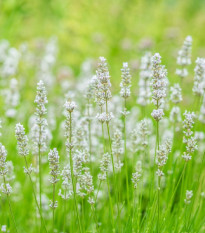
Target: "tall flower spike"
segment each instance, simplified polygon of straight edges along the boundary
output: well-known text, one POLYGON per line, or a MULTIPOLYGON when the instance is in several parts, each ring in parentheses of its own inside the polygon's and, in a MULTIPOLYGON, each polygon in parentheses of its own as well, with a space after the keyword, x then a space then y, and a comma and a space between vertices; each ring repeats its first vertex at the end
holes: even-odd
POLYGON ((124 150, 123 146, 122 133, 117 129, 114 134, 114 136, 112 146, 112 150, 114 158, 115 160, 116 158, 115 167, 118 170, 120 170, 123 165, 123 163, 121 161, 121 157, 123 154, 124 150))
POLYGON ((28 138, 25 134, 25 130, 23 126, 19 122, 17 125, 16 123, 15 133, 17 140, 18 147, 17 145, 19 155, 23 156, 27 156, 29 154, 28 145, 28 138))
POLYGON ((107 65, 106 59, 104 57, 100 57, 99 60, 98 67, 96 73, 96 77, 94 81, 95 95, 95 101, 99 106, 103 106, 104 105, 106 101, 110 100, 112 96, 111 93, 110 89, 111 87, 109 71, 107 65))
POLYGON ((121 75, 122 80, 120 84, 121 89, 120 93, 122 97, 126 99, 126 98, 130 97, 131 92, 130 89, 131 85, 131 81, 130 68, 129 70, 128 63, 126 62, 124 63, 123 64, 123 68, 121 70, 122 74, 121 75))
POLYGON ((36 111, 36 123, 38 126, 38 132, 37 137, 35 143, 37 152, 38 151, 39 147, 41 152, 45 152, 47 148, 46 143, 47 134, 46 132, 47 120, 43 117, 46 115, 47 111, 45 105, 48 103, 46 94, 46 90, 44 84, 42 80, 40 80, 37 85, 37 94, 34 102, 37 104, 36 111))
POLYGON ((55 184, 59 181, 58 177, 59 173, 59 157, 58 152, 56 148, 55 147, 52 151, 51 149, 48 155, 48 159, 49 163, 50 171, 51 178, 49 180, 53 186, 53 200, 51 202, 50 207, 53 209, 57 208, 58 204, 56 200, 55 202, 55 184))
POLYGON ((194 85, 192 91, 193 89, 194 94, 201 96, 204 94, 205 88, 205 59, 203 58, 197 58, 196 61, 196 66, 194 70, 195 72, 194 81, 194 85))
POLYGON ((182 158, 186 161, 187 161, 191 160, 192 156, 190 155, 198 148, 197 146, 197 142, 195 137, 191 136, 193 133, 192 129, 193 127, 195 115, 194 112, 188 112, 186 110, 184 114, 185 118, 183 122, 183 127, 184 129, 183 134, 184 132, 183 143, 187 144, 186 145, 186 152, 183 153, 182 158))
POLYGON ((139 104, 142 106, 145 106, 150 103, 151 91, 150 87, 150 83, 152 75, 152 70, 151 59, 152 57, 150 52, 148 52, 142 57, 141 61, 139 82, 139 94, 137 102, 139 104))
POLYGON ((170 99, 174 104, 176 104, 182 101, 181 87, 180 86, 177 82, 176 84, 175 84, 170 88, 171 92, 170 99))
POLYGON ((152 61, 152 101, 156 107, 157 109, 152 111, 152 117, 157 121, 161 120, 164 114, 163 109, 160 109, 160 106, 164 103, 164 99, 166 96, 167 75, 167 69, 166 71, 165 66, 161 65, 161 56, 157 53, 153 56, 152 61))
POLYGON ((132 173, 132 177, 131 179, 135 189, 136 189, 140 180, 142 176, 142 165, 141 161, 138 161, 136 167, 136 169, 135 173, 132 173))
POLYGON ((176 69, 176 73, 179 77, 184 78, 188 75, 188 72, 186 67, 191 64, 191 56, 192 42, 192 38, 191 36, 187 36, 181 49, 178 53, 177 62, 177 64, 182 68, 176 69))
POLYGON ((191 203, 191 200, 193 196, 193 191, 191 190, 186 190, 186 198, 184 200, 185 204, 187 204, 187 205, 191 203))

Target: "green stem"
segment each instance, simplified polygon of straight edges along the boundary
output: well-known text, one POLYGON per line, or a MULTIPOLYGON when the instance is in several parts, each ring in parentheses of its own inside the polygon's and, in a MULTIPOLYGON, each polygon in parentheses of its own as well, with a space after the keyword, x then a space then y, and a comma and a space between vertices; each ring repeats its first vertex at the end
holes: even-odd
POLYGON ((74 201, 77 217, 79 225, 80 231, 82 233, 82 228, 80 219, 79 214, 77 203, 76 192, 76 186, 74 178, 73 166, 72 153, 72 118, 71 113, 70 111, 69 120, 69 125, 70 127, 69 132, 70 130, 69 135, 69 146, 70 144, 69 153, 70 160, 71 176, 73 189, 74 197, 74 201))
POLYGON ((6 191, 6 194, 9 206, 10 213, 12 220, 13 221, 16 233, 18 233, 17 227, 13 212, 11 204, 10 199, 7 188, 6 184, 6 180, 4 175, 3 177, 4 183, 6 191))
MULTIPOLYGON (((43 223, 44 227, 44 228, 46 232, 47 233, 46 225, 45 224, 42 214, 41 210, 38 203, 34 187, 32 179, 30 173, 28 172, 28 174, 31 184, 34 197, 36 204, 37 207, 41 218, 41 222, 43 223)), ((27 160, 25 156, 24 157, 27 171, 29 170, 27 160)))
POLYGON ((123 124, 124 122, 124 148, 125 162, 126 182, 126 192, 127 198, 128 208, 128 212, 130 212, 130 208, 129 193, 129 189, 128 174, 128 170, 127 155, 126 139, 126 98, 124 101, 124 109, 125 113, 124 118, 123 124))

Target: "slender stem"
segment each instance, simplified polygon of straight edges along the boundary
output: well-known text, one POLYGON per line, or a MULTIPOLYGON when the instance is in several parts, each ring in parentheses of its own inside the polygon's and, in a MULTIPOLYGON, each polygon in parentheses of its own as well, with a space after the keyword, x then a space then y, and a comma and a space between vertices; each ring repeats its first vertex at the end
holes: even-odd
POLYGON ((53 184, 53 230, 54 232, 55 224, 55 184, 53 184))
POLYGON ((125 113, 124 118, 123 124, 124 122, 124 148, 125 162, 126 182, 126 190, 127 198, 128 208, 128 212, 130 211, 130 207, 129 194, 129 188, 128 175, 128 171, 127 156, 127 150, 126 143, 127 145, 126 138, 126 97, 124 100, 124 109, 125 113))
MULTIPOLYGON (((39 137, 38 141, 39 139, 38 144, 38 157, 39 173, 39 194, 40 208, 41 213, 42 211, 42 206, 41 195, 42 191, 41 178, 41 141, 40 143, 41 139, 41 136, 42 132, 41 125, 39 125, 39 137)), ((41 229, 42 227, 42 221, 41 223, 41 229)))
POLYGON ((66 191, 65 189, 65 193, 64 206, 64 220, 63 229, 63 233, 65 233, 66 217, 66 191))
POLYGON ((69 146, 70 144, 69 153, 70 160, 71 174, 72 182, 74 197, 74 201, 77 217, 79 225, 80 231, 82 233, 82 228, 80 219, 79 214, 77 203, 76 192, 76 186, 74 176, 73 168, 72 151, 72 118, 71 113, 70 111, 69 120, 69 125, 70 127, 69 132, 70 130, 69 135, 69 146))
POLYGON ((112 200, 110 192, 110 188, 109 183, 108 174, 106 174, 107 178, 107 182, 108 190, 109 198, 110 208, 111 214, 112 226, 112 230, 114 233, 114 220, 113 211, 112 200))
POLYGON ((10 199, 7 188, 6 184, 6 180, 4 175, 3 177, 4 183, 6 191, 6 194, 8 201, 10 213, 13 223, 14 223, 15 231, 18 233, 17 227, 13 212, 11 204, 10 199))
POLYGON ((90 161, 90 166, 92 169, 91 162, 92 148, 92 143, 91 130, 91 126, 90 111, 90 102, 88 99, 88 132, 89 136, 88 134, 89 142, 89 147, 90 161))
MULTIPOLYGON (((42 217, 42 213, 39 205, 37 199, 33 183, 30 173, 28 172, 28 174, 31 184, 34 197, 36 204, 37 207, 41 218, 41 222, 43 223, 46 233, 47 233, 47 231, 43 216, 42 217)), ((26 166, 27 170, 28 171, 29 167, 28 169, 28 165, 26 157, 24 156, 26 166)))

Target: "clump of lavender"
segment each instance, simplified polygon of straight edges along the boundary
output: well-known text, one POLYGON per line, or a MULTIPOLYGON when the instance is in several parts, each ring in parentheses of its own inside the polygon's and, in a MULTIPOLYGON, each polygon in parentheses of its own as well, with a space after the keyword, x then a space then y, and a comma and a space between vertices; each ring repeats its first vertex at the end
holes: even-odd
POLYGON ((193 196, 193 191, 191 190, 186 190, 186 198, 184 200, 185 204, 187 204, 187 205, 191 203, 191 200, 193 196))
POLYGON ((161 65, 161 57, 157 52, 152 58, 152 101, 156 107, 156 109, 154 109, 151 115, 156 121, 160 121, 163 117, 164 114, 163 109, 160 108, 160 106, 164 103, 164 99, 166 96, 167 75, 167 69, 166 71, 165 66, 161 65))
POLYGON ((74 146, 73 137, 72 118, 72 114, 76 106, 75 102, 69 100, 64 104, 65 110, 65 114, 66 118, 65 123, 65 127, 66 133, 65 131, 66 143, 66 149, 69 154, 69 163, 71 174, 71 178, 73 191, 74 197, 75 209, 77 216, 78 221, 81 233, 82 231, 81 222, 79 217, 79 213, 77 204, 76 189, 76 181, 74 171, 74 165, 73 150, 74 146))
POLYGON ((176 74, 182 79, 186 77, 187 77, 188 73, 187 68, 187 66, 191 64, 191 56, 192 42, 192 38, 191 36, 187 36, 185 40, 181 49, 180 51, 179 49, 177 60, 177 64, 181 67, 177 69, 176 70, 176 74))
POLYGON ((197 96, 202 96, 204 94, 205 86, 205 59, 203 58, 197 58, 196 61, 196 65, 194 70, 195 72, 194 81, 194 85, 192 91, 193 89, 194 94, 199 95, 197 96))
POLYGON ((192 156, 191 155, 196 149, 197 151, 197 143, 196 139, 193 135, 193 131, 192 130, 194 123, 194 118, 196 117, 194 112, 188 112, 186 110, 184 114, 185 118, 183 122, 183 130, 184 128, 183 134, 184 132, 183 143, 187 144, 186 145, 186 152, 183 153, 182 158, 186 161, 187 161, 191 160, 192 156))
POLYGON ((48 155, 48 159, 49 163, 50 171, 51 178, 49 180, 53 186, 53 198, 51 202, 50 206, 53 210, 53 228, 54 226, 55 217, 54 212, 58 205, 58 203, 59 202, 55 201, 55 187, 56 183, 60 180, 58 179, 59 173, 59 157, 58 152, 56 148, 55 147, 52 151, 51 149, 48 155))
POLYGON ((139 89, 139 93, 137 103, 141 105, 141 106, 145 106, 149 104, 150 102, 151 93, 150 84, 151 79, 152 75, 152 64, 151 59, 152 57, 150 52, 148 52, 142 57, 141 61, 139 83, 138 82, 139 89))
POLYGON ((28 138, 26 134, 25 135, 25 130, 23 126, 20 123, 16 124, 15 133, 17 141, 17 147, 19 155, 23 157, 25 162, 24 172, 29 176, 29 180, 30 180, 34 197, 36 204, 37 207, 41 218, 41 222, 43 223, 46 233, 47 231, 46 226, 44 220, 42 216, 42 212, 37 200, 36 194, 33 183, 31 176, 31 174, 33 170, 32 163, 29 168, 29 166, 27 161, 27 157, 29 153, 28 144, 28 138))

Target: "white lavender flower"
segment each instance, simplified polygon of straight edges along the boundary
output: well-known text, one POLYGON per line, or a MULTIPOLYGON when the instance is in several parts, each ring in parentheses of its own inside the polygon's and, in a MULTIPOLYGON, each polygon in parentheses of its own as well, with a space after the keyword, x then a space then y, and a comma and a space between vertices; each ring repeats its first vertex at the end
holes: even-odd
POLYGON ((95 101, 99 106, 103 106, 104 105, 106 101, 110 100, 112 96, 111 93, 110 89, 111 87, 109 71, 107 65, 106 59, 104 57, 100 57, 99 60, 98 67, 96 73, 96 78, 94 79, 95 97, 95 101))
POLYGON ((98 113, 96 117, 97 118, 99 122, 104 123, 109 123, 114 117, 111 111, 110 113, 102 112, 104 113, 98 113))
POLYGON ((121 89, 120 94, 124 99, 125 97, 125 99, 129 97, 131 93, 130 89, 131 85, 131 79, 130 70, 128 66, 128 63, 126 62, 124 63, 123 64, 123 68, 121 70, 122 74, 121 75, 122 80, 120 84, 121 89))
POLYGON ((165 68, 165 66, 161 65, 161 56, 157 53, 153 56, 152 61, 152 102, 153 102, 157 109, 155 110, 153 110, 152 114, 151 114, 156 121, 157 121, 161 120, 164 114, 162 109, 158 108, 164 103, 164 98, 166 97, 166 93, 167 77, 167 71, 165 68))
POLYGON ((177 64, 182 68, 176 69, 176 73, 179 77, 184 78, 188 75, 188 72, 186 67, 191 64, 191 56, 192 42, 192 38, 191 36, 187 36, 181 49, 178 53, 177 62, 177 64))
POLYGON ((173 85, 170 89, 171 91, 170 100, 175 104, 176 104, 182 101, 181 87, 180 86, 178 83, 175 83, 174 86, 173 85))
POLYGON ((68 165, 64 167, 61 174, 63 182, 62 183, 62 189, 60 189, 58 194, 62 199, 66 200, 70 198, 71 196, 72 198, 73 193, 73 189, 72 182, 70 166, 69 167, 68 165))
POLYGON ((137 188, 139 182, 140 182, 142 175, 142 165, 141 161, 138 161, 136 165, 136 168, 135 173, 132 173, 132 177, 131 179, 135 189, 137 188))
POLYGON ((161 57, 157 52, 152 58, 152 87, 153 91, 152 96, 152 101, 157 108, 164 102, 164 98, 166 97, 166 93, 167 77, 167 71, 165 68, 165 66, 161 65, 161 57))
POLYGON ((52 184, 56 184, 59 180, 58 178, 59 172, 59 157, 58 152, 56 148, 55 147, 52 151, 51 149, 48 155, 48 159, 49 163, 50 171, 51 178, 49 180, 52 184))
POLYGON ((95 201, 94 203, 94 198, 92 197, 94 190, 93 182, 93 178, 91 174, 90 175, 90 171, 88 167, 84 168, 84 172, 83 173, 80 177, 80 187, 81 191, 84 191, 86 196, 87 194, 88 196, 88 203, 91 203, 89 204, 94 205, 95 201))
POLYGON ((152 75, 152 66, 151 59, 152 57, 150 52, 148 52, 142 57, 141 61, 139 82, 138 87, 139 85, 139 93, 137 103, 141 105, 141 106, 145 106, 150 103, 151 91, 150 87, 150 83, 152 75))
POLYGON ((186 161, 188 161, 192 159, 191 155, 194 151, 198 149, 197 145, 197 141, 195 137, 191 136, 193 133, 192 129, 193 127, 195 115, 194 111, 193 113, 185 111, 184 115, 185 117, 185 118, 183 122, 183 127, 184 129, 183 134, 184 132, 183 143, 187 144, 186 145, 186 152, 183 153, 182 158, 186 161))
POLYGON ((10 195, 12 191, 12 188, 9 183, 6 183, 6 177, 8 173, 9 169, 8 171, 8 165, 6 161, 7 156, 7 152, 4 146, 0 143, 0 176, 2 176, 4 181, 5 182, 1 184, 0 188, 1 192, 7 195, 10 195))
POLYGON ((166 145, 161 145, 159 148, 159 150, 157 150, 156 163, 158 167, 158 169, 156 173, 157 173, 157 176, 162 177, 160 176, 164 176, 164 174, 162 170, 167 161, 168 157, 168 152, 169 154, 170 150, 169 144, 166 145), (166 146, 168 145, 168 147, 166 146))
POLYGON ((170 121, 174 123, 176 123, 181 122, 182 118, 181 117, 181 112, 180 107, 176 106, 175 106, 171 109, 170 114, 170 121))
POLYGON ((109 153, 105 153, 104 155, 103 153, 103 157, 101 161, 100 162, 100 170, 101 172, 98 176, 99 180, 106 180, 107 176, 107 171, 108 173, 110 163, 110 159, 111 157, 109 153))
POLYGON ((116 158, 115 167, 118 170, 120 170, 123 165, 123 163, 121 161, 121 156, 123 155, 124 151, 122 136, 122 133, 117 129, 114 134, 112 146, 112 151, 114 158, 115 160, 116 158))
POLYGON ((17 145, 19 155, 23 156, 27 156, 29 154, 28 143, 28 138, 26 134, 25 136, 25 130, 23 126, 19 122, 17 125, 16 123, 15 133, 17 141, 17 143, 18 147, 17 145))
POLYGON ((37 131, 36 138, 34 138, 36 152, 40 149, 41 152, 45 152, 47 148, 46 142, 47 138, 46 128, 47 124, 47 120, 43 117, 46 115, 47 111, 45 105, 48 103, 46 94, 46 90, 44 84, 42 80, 40 80, 37 85, 37 94, 34 102, 37 104, 35 115, 36 115, 36 119, 37 131))
POLYGON ((163 117, 164 116, 164 112, 163 109, 154 109, 152 113, 151 112, 151 116, 157 121, 160 121, 163 117))
POLYGON ((8 171, 6 159, 7 155, 7 152, 4 146, 0 143, 0 174, 1 176, 5 176, 6 175, 8 171))
POLYGON ((204 94, 205 86, 205 59, 203 58, 197 58, 196 61, 196 66, 194 70, 195 72, 194 81, 194 85, 192 91, 193 89, 194 94, 201 96, 204 94))
POLYGON ((18 88, 18 81, 14 78, 13 77, 10 81, 10 85, 8 89, 4 90, 5 101, 6 107, 6 116, 10 118, 14 118, 15 117, 17 112, 16 107, 18 106, 19 102, 20 96, 18 88))
POLYGON ((186 190, 186 198, 184 200, 185 204, 187 204, 187 205, 191 203, 191 200, 193 196, 193 191, 191 190, 186 190))
POLYGON ((204 124, 205 124, 205 97, 204 95, 203 100, 200 110, 199 116, 199 120, 204 124))

